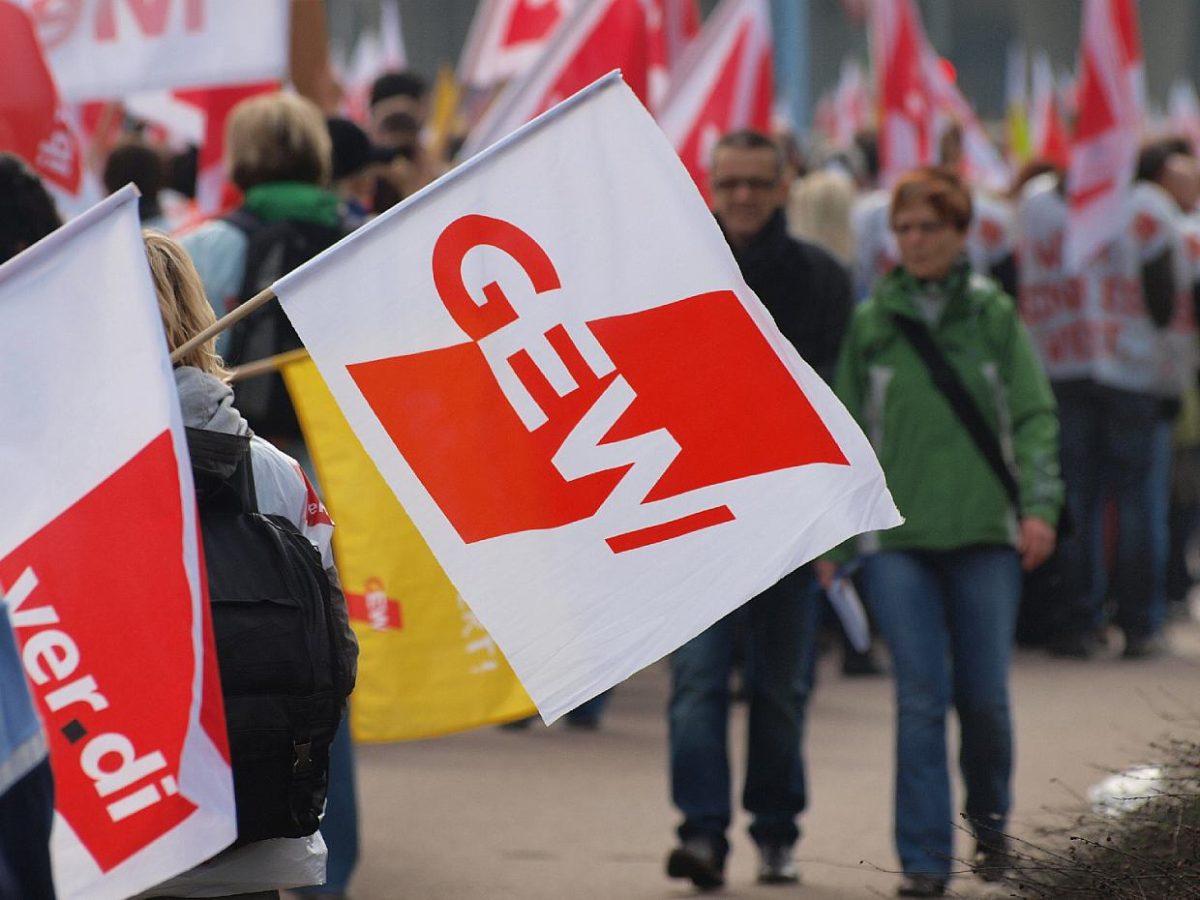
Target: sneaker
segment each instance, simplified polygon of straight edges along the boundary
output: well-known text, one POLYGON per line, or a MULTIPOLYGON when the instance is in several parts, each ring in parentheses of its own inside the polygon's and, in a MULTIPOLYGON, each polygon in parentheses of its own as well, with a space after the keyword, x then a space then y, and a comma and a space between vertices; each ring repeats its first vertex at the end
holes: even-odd
POLYGON ((792 858, 792 844, 764 844, 759 846, 760 862, 757 881, 761 884, 778 884, 797 883, 799 879, 798 871, 792 858))
POLYGON ((1083 633, 1073 633, 1075 634, 1064 635, 1050 641, 1047 648, 1050 655, 1058 658, 1089 659, 1093 656, 1097 649, 1090 635, 1083 633))
POLYGON ((698 889, 709 890, 721 887, 724 883, 724 854, 719 848, 715 839, 702 837, 693 837, 685 840, 670 852, 665 866, 669 878, 690 879, 698 889))
POLYGON ((944 896, 947 882, 944 878, 928 874, 906 875, 897 890, 897 896, 906 897, 939 897, 944 896))
POLYGON ((1126 636, 1122 658, 1127 659, 1154 659, 1169 655, 1169 646, 1164 637, 1160 634, 1137 637, 1126 636))
POLYGON ((1005 838, 1001 837, 997 840, 978 841, 971 865, 971 869, 981 880, 991 883, 1001 882, 1007 878, 1012 865, 1012 858, 1005 838))

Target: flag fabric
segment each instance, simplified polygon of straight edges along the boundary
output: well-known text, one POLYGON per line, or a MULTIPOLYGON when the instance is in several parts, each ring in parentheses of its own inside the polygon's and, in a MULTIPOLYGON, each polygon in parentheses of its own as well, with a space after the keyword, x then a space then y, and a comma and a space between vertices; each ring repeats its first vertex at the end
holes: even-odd
POLYGON ((454 588, 429 548, 365 452, 310 359, 286 363, 282 371, 318 475, 327 508, 335 521, 334 549, 351 620, 359 642, 358 683, 351 708, 352 733, 357 741, 396 741, 431 737, 532 715, 536 710, 496 645, 454 588))
POLYGON ((30 5, 50 65, 63 98, 71 102, 99 99, 120 99, 129 94, 161 88, 208 87, 284 78, 288 68, 289 0, 256 0, 252 3, 216 3, 193 0, 75 0, 71 3, 34 3, 30 5))
POLYGON ((1026 73, 1027 69, 1027 57, 1024 44, 1014 43, 1009 46, 1006 59, 1006 127, 1008 139, 1010 164, 1015 167, 1022 165, 1031 157, 1031 145, 1029 125, 1029 104, 1026 73))
POLYGON ((61 213, 70 216, 82 211, 100 196, 98 187, 88 171, 77 121, 69 108, 62 103, 52 73, 47 64, 31 18, 25 9, 14 3, 0 0, 0 54, 8 74, 0 83, 0 148, 22 157, 38 174, 54 197, 61 213))
POLYGON ((0 377, 8 388, 0 397, 0 486, 7 513, 0 522, 0 588, 9 606, 26 676, 47 735, 56 789, 56 813, 51 844, 55 883, 59 898, 118 898, 138 893, 212 856, 235 840, 236 827, 224 716, 203 575, 195 502, 179 407, 138 221, 136 192, 129 186, 0 267, 0 377))
POLYGON ((866 80, 861 65, 857 60, 846 58, 842 63, 838 84, 832 97, 831 142, 835 148, 847 148, 852 146, 855 134, 871 126, 871 102, 866 80))
POLYGON ((724 0, 706 23, 702 33, 680 64, 678 75, 658 117, 659 123, 704 197, 709 200, 708 174, 714 145, 722 135, 739 128, 754 128, 765 132, 770 125, 773 90, 770 7, 767 0, 724 0))
POLYGON ((1171 87, 1168 97, 1168 112, 1171 129, 1176 133, 1186 136, 1191 144, 1194 152, 1200 152, 1200 103, 1194 83, 1188 79, 1178 79, 1171 87))
POLYGON ((467 88, 473 90, 487 90, 524 74, 539 57, 556 29, 577 4, 579 0, 482 0, 477 7, 459 65, 459 81, 467 88))
POLYGON ((672 77, 687 48, 700 31, 701 16, 696 0, 649 0, 648 41, 648 106, 653 112, 660 108, 669 90, 672 77))
POLYGON ((628 84, 643 102, 648 102, 649 40, 650 7, 645 0, 593 0, 578 5, 556 30, 536 64, 521 77, 510 82, 472 129, 461 152, 462 159, 469 158, 611 70, 620 69, 628 84))
POLYGON ((1133 176, 1140 138, 1144 100, 1142 52, 1135 7, 1132 0, 1086 0, 1084 8, 1077 99, 1078 110, 1066 181, 1069 215, 1065 250, 1066 264, 1071 271, 1079 271, 1094 253, 1114 239, 1124 225, 1122 212, 1133 176))
POLYGON ((870 17, 870 41, 879 110, 879 148, 882 183, 887 186, 903 173, 917 166, 931 164, 935 160, 933 99, 927 81, 924 60, 927 43, 918 11, 912 0, 872 3, 870 17))
POLYGON ((668 142, 631 90, 613 73, 474 160, 459 167, 273 286, 354 432, 459 592, 498 645, 548 723, 666 654, 803 563, 862 530, 900 523, 869 443, 826 385, 803 361, 744 283, 730 249, 668 142))
POLYGON ((385 71, 404 69, 407 65, 407 55, 404 45, 400 12, 397 0, 388 0, 382 4, 380 12, 380 26, 378 32, 371 30, 364 31, 359 35, 351 55, 344 68, 342 112, 347 117, 362 124, 367 122, 370 92, 374 80, 385 71))
POLYGON ((1069 163, 1070 149, 1066 128, 1062 121, 1056 81, 1048 57, 1044 51, 1040 50, 1034 54, 1032 66, 1031 147, 1034 156, 1039 159, 1048 160, 1065 171, 1069 163))

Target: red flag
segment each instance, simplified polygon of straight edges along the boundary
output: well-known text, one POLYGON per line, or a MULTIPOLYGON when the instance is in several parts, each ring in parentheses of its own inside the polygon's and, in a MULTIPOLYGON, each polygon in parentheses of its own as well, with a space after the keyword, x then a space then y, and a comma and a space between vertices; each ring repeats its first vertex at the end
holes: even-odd
POLYGON ((645 0, 597 0, 578 6, 555 32, 536 64, 528 69, 524 75, 510 83, 471 132, 462 151, 463 159, 473 155, 613 69, 620 69, 625 81, 643 103, 648 100, 649 40, 650 15, 645 0))
POLYGON ((766 0, 724 0, 705 25, 703 32, 680 66, 679 75, 659 115, 660 124, 703 194, 708 199, 708 173, 713 146, 722 134, 741 128, 753 128, 764 131, 769 127, 773 94, 770 10, 766 0))
POLYGON ((459 65, 459 80, 466 88, 485 90, 509 79, 523 75, 538 57, 552 35, 564 18, 576 5, 574 0, 484 0, 478 6, 459 65))
POLYGON ((670 88, 671 78, 687 47, 699 32, 701 19, 696 0, 650 0, 649 43, 649 87, 650 109, 655 110, 660 108, 670 88))
POLYGON ((24 10, 11 2, 0 2, 0 59, 4 60, 6 75, 0 82, 0 149, 12 152, 26 160, 44 180, 70 195, 80 192, 83 180, 83 167, 79 142, 64 116, 53 77, 48 67, 32 21, 24 10))
POLYGON ((871 45, 880 109, 879 145, 882 179, 885 185, 910 168, 932 163, 934 159, 934 102, 923 63, 928 44, 914 0, 873 3, 871 17, 871 45))
POLYGON ((1069 161, 1069 147, 1066 129, 1062 121, 1055 81, 1049 60, 1044 52, 1039 51, 1033 59, 1033 92, 1031 113, 1033 154, 1037 158, 1050 161, 1065 170, 1069 161))
POLYGON ((1140 35, 1132 0, 1087 0, 1084 10, 1079 81, 1077 88, 1078 112, 1067 177, 1069 216, 1066 244, 1067 268, 1077 271, 1097 251, 1115 236, 1123 224, 1121 207, 1134 173, 1143 109, 1143 73, 1140 35))

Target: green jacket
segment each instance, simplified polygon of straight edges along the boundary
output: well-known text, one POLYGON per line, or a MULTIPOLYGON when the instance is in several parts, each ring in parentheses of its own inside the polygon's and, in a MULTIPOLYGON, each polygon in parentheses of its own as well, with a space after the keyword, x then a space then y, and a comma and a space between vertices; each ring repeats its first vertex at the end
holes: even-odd
MULTIPOLYGON (((879 280, 872 295, 855 310, 839 359, 834 390, 863 429, 875 449, 896 504, 906 520, 902 526, 858 538, 860 553, 878 549, 945 550, 977 544, 1016 544, 1019 516, 1035 516, 1055 527, 1064 494, 1059 472, 1058 423, 1054 396, 1011 299, 993 281, 970 273, 964 265, 957 268, 941 286, 947 296, 945 308, 932 332, 935 341, 1000 439, 1003 452, 1018 479, 1021 503, 1019 514, 1012 510, 1004 488, 929 375, 928 368, 891 319, 891 313, 921 319, 914 298, 923 286, 901 269, 879 280)), ((833 556, 844 558, 853 552, 844 544, 833 556)))

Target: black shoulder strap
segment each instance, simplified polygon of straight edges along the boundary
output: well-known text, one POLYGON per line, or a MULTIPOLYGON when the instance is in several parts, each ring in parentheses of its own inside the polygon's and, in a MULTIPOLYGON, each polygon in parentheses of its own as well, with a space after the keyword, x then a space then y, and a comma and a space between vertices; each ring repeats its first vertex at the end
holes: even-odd
POLYGON ((221 217, 223 221, 227 222, 240 230, 248 236, 258 229, 264 224, 262 219, 252 213, 244 207, 238 207, 221 217))
POLYGON ((253 475, 249 436, 228 434, 187 427, 185 433, 198 497, 211 507, 240 512, 256 512, 258 508, 253 475))
POLYGON ((1002 485, 1014 507, 1020 509, 1018 485, 1003 456, 999 440, 954 370, 936 345, 928 328, 915 319, 893 312, 891 316, 894 323, 928 368, 934 384, 943 395, 1002 485))

